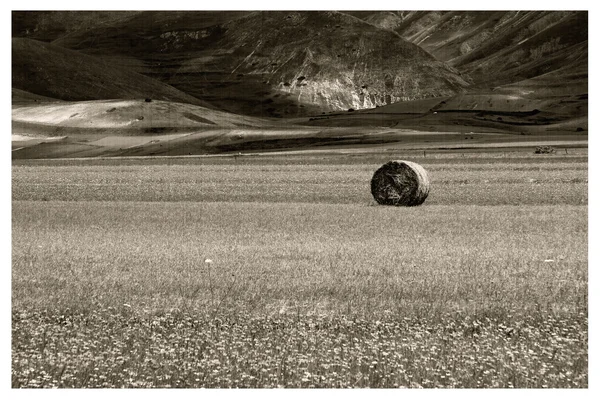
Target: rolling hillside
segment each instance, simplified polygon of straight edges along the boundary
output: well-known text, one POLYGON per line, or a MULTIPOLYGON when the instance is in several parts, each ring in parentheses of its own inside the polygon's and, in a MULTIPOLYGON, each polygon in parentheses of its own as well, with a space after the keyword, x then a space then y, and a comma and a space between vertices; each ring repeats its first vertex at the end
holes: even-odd
POLYGON ((159 79, 227 111, 262 116, 295 116, 333 110, 362 109, 399 101, 454 94, 463 91, 469 83, 449 66, 437 60, 417 46, 406 42, 393 32, 376 27, 357 18, 339 12, 258 12, 242 15, 222 14, 219 22, 212 13, 146 13, 96 29, 74 32, 56 40, 53 44, 126 62, 140 72, 159 79), (141 61, 136 64, 132 57, 141 61))
POLYGON ((78 157, 133 155, 153 155, 166 153, 182 155, 214 152, 233 143, 246 141, 251 134, 262 138, 274 135, 285 136, 289 131, 279 122, 252 117, 235 115, 191 104, 156 100, 149 102, 142 100, 96 100, 75 102, 57 101, 43 101, 14 104, 12 111, 12 136, 13 158, 78 157))
POLYGON ((43 102, 13 107, 12 114, 13 125, 22 135, 28 127, 31 134, 49 129, 54 135, 67 134, 80 134, 100 132, 112 132, 124 134, 151 133, 156 134, 172 131, 196 129, 245 128, 268 127, 275 124, 270 121, 252 117, 233 115, 228 113, 190 104, 155 100, 148 102, 141 100, 100 100, 98 101, 66 102, 43 102))
POLYGON ((119 20, 127 20, 142 12, 138 11, 33 11, 12 11, 12 37, 17 37, 28 38, 43 41, 50 42, 76 31, 83 31, 111 24, 119 20))
POLYGON ((356 14, 367 21, 378 26, 393 30, 405 39, 420 46, 438 59, 446 62, 471 78, 477 86, 488 87, 511 83, 531 78, 566 67, 574 63, 578 66, 587 66, 588 12, 559 11, 420 11, 418 12, 365 12, 356 14))
POLYGON ((39 102, 54 102, 61 101, 56 99, 52 98, 31 93, 20 89, 12 88, 11 93, 12 104, 27 104, 39 102))
POLYGON ((68 101, 106 99, 140 99, 148 98, 181 102, 199 105, 206 105, 206 103, 159 81, 137 73, 99 58, 91 56, 50 44, 30 39, 12 38, 12 87, 37 95, 68 101))

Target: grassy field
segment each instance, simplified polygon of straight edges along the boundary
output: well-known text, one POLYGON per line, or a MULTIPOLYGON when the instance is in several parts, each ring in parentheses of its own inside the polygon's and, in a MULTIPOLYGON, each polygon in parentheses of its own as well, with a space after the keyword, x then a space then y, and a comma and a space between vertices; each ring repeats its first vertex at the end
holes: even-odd
POLYGON ((12 386, 20 387, 588 387, 587 256, 587 150, 538 157, 525 152, 456 154, 442 153, 410 158, 422 164, 431 174, 432 192, 423 206, 414 208, 377 207, 369 192, 369 179, 376 168, 391 158, 384 154, 263 156, 223 158, 13 161, 12 386))

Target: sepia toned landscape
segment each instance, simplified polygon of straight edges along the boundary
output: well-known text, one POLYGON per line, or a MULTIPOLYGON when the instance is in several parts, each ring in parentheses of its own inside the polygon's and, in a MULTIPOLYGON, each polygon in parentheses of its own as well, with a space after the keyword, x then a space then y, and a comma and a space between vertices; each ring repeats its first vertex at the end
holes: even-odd
POLYGON ((350 388, 588 388, 588 13, 571 11, 352 11, 12 12, 12 387, 350 388), (376 170, 391 160, 409 160, 427 171, 427 189, 417 207, 383 206, 373 198, 371 180, 376 170))

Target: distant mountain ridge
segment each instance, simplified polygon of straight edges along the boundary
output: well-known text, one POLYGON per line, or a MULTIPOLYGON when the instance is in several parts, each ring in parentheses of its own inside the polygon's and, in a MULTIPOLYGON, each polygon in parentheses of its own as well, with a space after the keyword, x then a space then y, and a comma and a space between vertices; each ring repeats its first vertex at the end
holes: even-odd
POLYGON ((119 19, 115 18, 97 26, 67 33, 53 41, 55 45, 114 60, 139 72, 167 83, 195 97, 204 99, 224 110, 259 116, 296 116, 324 111, 369 108, 398 101, 453 94, 464 90, 469 84, 456 70, 437 60, 417 46, 406 42, 393 32, 379 28, 341 12, 318 12, 266 12, 238 13, 198 12, 146 12, 119 19))
POLYGON ((391 29, 405 39, 420 46, 440 60, 444 61, 464 74, 472 78, 475 84, 489 86, 513 83, 523 79, 528 79, 570 66, 571 63, 578 63, 574 67, 587 66, 588 16, 587 12, 577 11, 412 11, 410 12, 359 12, 354 14, 366 21, 380 27, 391 29))
MULTIPOLYGON (((13 42, 13 87, 31 94, 19 93, 16 98, 22 102, 36 95, 66 100, 155 97, 159 99, 190 103, 239 114, 266 117, 293 117, 378 107, 398 102, 471 93, 473 98, 490 93, 509 94, 520 107, 523 101, 533 101, 564 112, 573 109, 577 117, 587 115, 588 33, 588 12, 562 11, 438 11, 250 12, 246 11, 118 12, 59 12, 13 12, 13 36, 24 38, 13 42), (574 95, 581 104, 566 107, 574 95)), ((481 108, 481 104, 458 102, 481 108)))

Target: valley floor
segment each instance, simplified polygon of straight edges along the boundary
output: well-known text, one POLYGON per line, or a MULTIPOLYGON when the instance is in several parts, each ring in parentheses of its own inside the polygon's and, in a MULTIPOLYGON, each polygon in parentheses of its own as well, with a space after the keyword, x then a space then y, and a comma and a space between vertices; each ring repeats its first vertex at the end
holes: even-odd
POLYGON ((287 128, 282 127, 275 129, 220 129, 154 134, 129 132, 75 133, 61 131, 63 136, 42 136, 35 134, 12 134, 12 159, 92 158, 105 157, 174 157, 219 154, 257 154, 287 151, 292 152, 356 152, 360 153, 409 151, 414 150, 460 150, 467 151, 493 149, 529 149, 544 145, 553 146, 561 149, 578 148, 588 148, 588 133, 578 134, 572 132, 516 133, 481 130, 464 126, 462 131, 418 131, 407 129, 372 127, 339 128, 299 127, 287 128))

